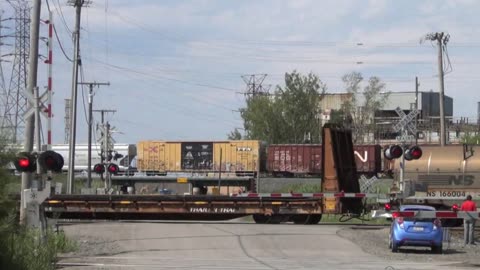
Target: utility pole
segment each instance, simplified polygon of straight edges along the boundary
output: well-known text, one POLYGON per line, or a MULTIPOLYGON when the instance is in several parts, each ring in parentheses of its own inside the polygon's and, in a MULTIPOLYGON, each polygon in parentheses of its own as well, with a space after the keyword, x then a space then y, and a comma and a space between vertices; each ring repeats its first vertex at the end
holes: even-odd
POLYGON ((444 102, 445 98, 444 97, 444 78, 443 55, 443 47, 448 43, 450 36, 449 34, 445 34, 442 32, 438 33, 430 33, 425 36, 426 40, 437 41, 438 49, 438 65, 439 87, 439 92, 440 126, 440 146, 445 146, 446 142, 446 128, 445 123, 444 102))
POLYGON ((87 168, 87 187, 91 189, 91 180, 92 182, 91 173, 91 158, 92 136, 92 129, 93 119, 92 115, 93 99, 93 87, 102 85, 109 86, 110 84, 109 82, 105 83, 91 82, 81 82, 78 84, 85 85, 89 85, 89 92, 88 101, 89 105, 88 124, 88 155, 87 159, 88 163, 87 168))
POLYGON ((72 194, 73 192, 74 177, 75 157, 76 131, 77 98, 78 88, 78 70, 80 63, 79 49, 80 43, 80 29, 81 9, 85 1, 85 0, 68 1, 76 7, 76 16, 75 27, 73 32, 74 46, 74 59, 73 66, 72 83, 71 106, 71 123, 70 130, 69 153, 69 166, 67 184, 67 194, 72 194))
MULTIPOLYGON (((38 57, 39 33, 40 16, 41 6, 41 0, 34 0, 31 15, 30 42, 30 57, 28 74, 27 89, 26 88, 28 94, 34 94, 34 88, 37 87, 37 79, 38 57)), ((24 151, 31 153, 33 150, 33 146, 35 122, 34 121, 36 116, 32 115, 25 119, 26 124, 25 127, 25 136, 24 151)), ((26 220, 26 212, 23 206, 25 205, 24 190, 30 188, 32 176, 31 173, 22 172, 21 193, 20 222, 20 224, 25 224, 26 220)), ((32 107, 32 106, 29 102, 27 106, 32 107)))
MULTIPOLYGON (((419 85, 420 85, 418 81, 418 77, 415 77, 415 110, 418 110, 418 95, 419 85)), ((418 142, 418 116, 416 116, 415 119, 415 128, 416 132, 415 137, 415 143, 417 146, 418 142)))

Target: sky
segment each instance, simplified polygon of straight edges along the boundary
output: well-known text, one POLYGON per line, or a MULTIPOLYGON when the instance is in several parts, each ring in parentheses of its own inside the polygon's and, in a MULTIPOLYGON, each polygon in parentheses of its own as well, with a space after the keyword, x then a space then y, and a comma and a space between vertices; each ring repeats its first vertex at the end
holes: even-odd
MULTIPOLYGON (((386 90, 394 92, 415 90, 415 76, 419 77, 420 91, 439 91, 437 46, 424 38, 427 33, 444 32, 450 35, 447 47, 451 68, 445 76, 445 94, 454 99, 454 117, 468 117, 476 122, 480 93, 478 89, 480 61, 480 1, 472 0, 441 1, 437 0, 415 0, 393 1, 371 0, 299 0, 291 1, 269 0, 219 1, 209 0, 184 1, 126 0, 94 0, 82 9, 80 43, 82 65, 80 82, 109 82, 110 86, 94 87, 93 109, 115 110, 104 117, 115 129, 114 138, 117 143, 136 143, 142 140, 224 140, 231 131, 238 127, 242 133, 243 123, 237 109, 244 107, 246 86, 241 76, 255 74, 267 74, 263 85, 272 91, 279 85, 284 86, 284 74, 295 70, 303 74, 314 73, 328 86, 327 93, 341 93, 345 88, 340 78, 345 74, 356 70, 366 78, 376 76, 386 83, 386 90)), ((65 100, 72 97, 72 76, 73 64, 67 58, 73 59, 72 31, 74 27, 75 9, 65 0, 48 0, 59 41, 54 39, 53 82, 53 143, 65 143, 65 100)), ((86 143, 88 136, 86 116, 88 87, 78 87, 76 143, 86 143)), ((38 79, 39 89, 44 89, 47 83, 47 66, 40 61, 38 79)), ((14 14, 6 0, 0 0, 3 19, 14 14)), ((11 62, 1 61, 4 77, 8 81, 11 62)), ((41 20, 49 19, 47 1, 42 1, 41 20)), ((43 23, 40 28, 41 37, 48 37, 48 27, 43 23)), ((40 42, 40 54, 46 55, 47 50, 44 42, 40 42)), ((1 56, 13 48, 1 46, 1 56)), ((100 113, 94 113, 94 123, 100 122, 100 113)), ((1 60, 11 60, 6 55, 1 60)))

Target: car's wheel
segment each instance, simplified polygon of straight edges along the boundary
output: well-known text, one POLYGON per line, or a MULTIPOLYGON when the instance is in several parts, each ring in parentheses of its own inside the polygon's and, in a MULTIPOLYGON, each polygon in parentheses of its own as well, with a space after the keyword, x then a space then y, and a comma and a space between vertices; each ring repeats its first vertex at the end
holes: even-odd
POLYGON ((442 254, 443 247, 441 243, 439 246, 432 246, 431 249, 432 252, 438 254, 442 254))
POLYGON ((391 236, 391 248, 392 252, 398 252, 398 248, 399 248, 397 243, 394 241, 393 236, 391 236))

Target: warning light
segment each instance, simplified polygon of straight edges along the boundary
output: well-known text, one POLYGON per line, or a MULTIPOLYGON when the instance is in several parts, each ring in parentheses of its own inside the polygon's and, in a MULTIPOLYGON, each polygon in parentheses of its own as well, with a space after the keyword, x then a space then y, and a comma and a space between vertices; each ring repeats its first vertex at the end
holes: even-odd
POLYGON ((452 207, 452 211, 458 212, 457 211, 459 210, 459 206, 457 204, 453 204, 452 207))
POLYGON ((409 148, 405 151, 405 159, 409 161, 412 160, 416 160, 420 159, 422 155, 422 151, 420 147, 418 146, 413 146, 409 148))
POLYGON ((95 173, 100 174, 101 174, 105 172, 105 168, 104 164, 98 163, 100 164, 95 164, 93 170, 95 173))
POLYGON ((36 159, 35 155, 32 154, 27 152, 22 152, 18 153, 14 161, 14 164, 16 168, 19 172, 34 172, 36 169, 36 159))
POLYGON ((113 174, 117 174, 119 172, 119 168, 116 164, 112 163, 110 164, 109 164, 107 169, 109 173, 113 174))
POLYGON ((61 172, 64 165, 64 159, 59 153, 52 151, 49 150, 44 152, 39 155, 39 163, 44 170, 56 172, 61 172))
POLYGON ((391 209, 391 204, 387 203, 384 205, 385 211, 390 211, 391 209))
POLYGON ((391 145, 384 150, 384 154, 385 158, 389 160, 396 159, 402 156, 403 152, 403 150, 401 146, 397 145, 391 145))

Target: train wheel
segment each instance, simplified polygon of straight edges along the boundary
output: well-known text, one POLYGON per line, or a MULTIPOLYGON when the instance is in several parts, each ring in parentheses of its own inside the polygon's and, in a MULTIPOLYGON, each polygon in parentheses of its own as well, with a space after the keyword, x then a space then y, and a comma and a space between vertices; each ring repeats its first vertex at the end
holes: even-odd
POLYGON ((293 221, 294 224, 307 224, 308 218, 309 220, 309 215, 295 215, 291 217, 290 220, 293 221))
POLYGON ((312 225, 317 224, 321 221, 322 215, 320 214, 316 214, 312 215, 309 215, 309 219, 307 223, 306 224, 312 225))
POLYGON ((270 218, 271 217, 260 214, 254 214, 253 217, 253 221, 254 219, 255 223, 260 224, 264 224, 268 223, 268 222, 270 218))

